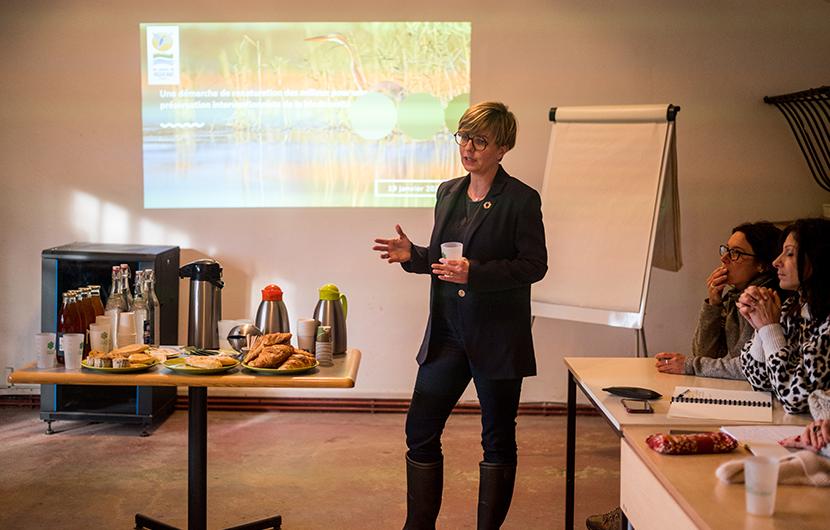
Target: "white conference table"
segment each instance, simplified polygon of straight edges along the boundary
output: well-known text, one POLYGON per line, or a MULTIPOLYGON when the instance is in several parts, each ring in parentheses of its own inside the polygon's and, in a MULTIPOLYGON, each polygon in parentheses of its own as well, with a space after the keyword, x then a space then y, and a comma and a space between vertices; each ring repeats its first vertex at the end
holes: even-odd
MULTIPOLYGON (((566 507, 565 528, 573 530, 574 508, 575 443, 576 415, 576 389, 579 388, 621 438, 632 428, 661 428, 653 432, 667 432, 673 428, 680 430, 716 430, 725 423, 721 420, 673 418, 667 416, 675 386, 703 387, 727 390, 752 390, 748 382, 742 381, 660 373, 655 366, 656 360, 652 358, 602 358, 571 357, 563 359, 569 371, 568 392, 568 410, 566 464, 566 507), (663 395, 660 399, 650 401, 654 414, 634 414, 626 412, 618 397, 601 389, 614 386, 627 386, 651 389, 663 395)), ((805 425, 812 420, 808 414, 794 415, 786 414, 779 402, 773 398, 773 424, 805 425)), ((729 421, 729 424, 752 423, 729 421)), ((624 509, 624 523, 627 514, 624 509)), ((640 526, 633 524, 639 530, 640 526)))

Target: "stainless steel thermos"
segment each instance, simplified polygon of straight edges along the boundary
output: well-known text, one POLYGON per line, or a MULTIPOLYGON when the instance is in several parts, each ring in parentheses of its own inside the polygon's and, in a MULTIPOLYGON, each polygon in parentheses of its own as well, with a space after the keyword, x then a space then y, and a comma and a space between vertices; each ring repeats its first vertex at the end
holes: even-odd
POLYGON ((332 284, 327 284, 318 290, 320 295, 319 300, 315 308, 313 318, 317 320, 320 326, 330 326, 333 346, 332 350, 334 354, 345 353, 347 346, 347 331, 346 327, 347 305, 347 301, 346 296, 340 293, 338 287, 332 284))
POLYGON ((256 314, 255 325, 263 334, 278 333, 290 333, 290 329, 288 313, 285 305, 283 301, 283 292, 279 286, 271 284, 262 290, 262 300, 259 306, 256 314))
POLYGON ((213 259, 200 259, 182 266, 179 270, 179 278, 191 278, 190 286, 188 332, 188 345, 203 349, 219 349, 218 323, 222 318, 222 302, 221 291, 224 286, 222 279, 222 266, 213 259))

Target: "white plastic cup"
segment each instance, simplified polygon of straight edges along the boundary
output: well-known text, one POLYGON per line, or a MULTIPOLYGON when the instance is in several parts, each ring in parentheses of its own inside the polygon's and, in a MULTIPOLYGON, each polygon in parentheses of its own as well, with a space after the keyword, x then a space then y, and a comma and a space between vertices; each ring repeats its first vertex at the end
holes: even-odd
POLYGON ((449 260, 458 260, 462 259, 463 251, 463 243, 459 242, 446 242, 441 245, 442 258, 445 258, 449 260))
POLYGON ((299 335, 316 335, 318 326, 318 322, 314 319, 305 318, 301 318, 297 320, 297 329, 299 335))
POLYGON ((315 345, 318 326, 317 319, 302 318, 297 320, 297 333, 298 347, 311 353, 315 353, 315 345))
MULTIPOLYGON (((119 317, 119 325, 117 331, 117 335, 137 334, 135 323, 134 312, 122 312, 119 317)), ((119 340, 119 346, 127 345, 125 344, 121 344, 119 340)))
POLYGON ((35 336, 36 352, 37 368, 52 368, 57 365, 56 356, 56 333, 37 333, 35 336))
POLYGON ((100 351, 107 353, 111 351, 111 330, 109 324, 92 324, 90 327, 90 349, 100 351))
POLYGON ((749 514, 764 516, 770 516, 774 513, 779 469, 779 459, 772 457, 753 456, 745 459, 744 463, 746 494, 746 509, 749 514))
POLYGON ((224 350, 234 350, 227 339, 230 332, 234 327, 238 325, 238 320, 220 320, 218 323, 219 349, 224 350))
POLYGON ((312 335, 298 335, 298 347, 299 349, 307 351, 311 353, 315 353, 315 337, 312 335))
POLYGON ((61 350, 63 351, 65 363, 65 368, 68 370, 76 370, 81 368, 81 362, 83 353, 84 341, 84 334, 76 333, 67 333, 62 335, 61 340, 61 350))

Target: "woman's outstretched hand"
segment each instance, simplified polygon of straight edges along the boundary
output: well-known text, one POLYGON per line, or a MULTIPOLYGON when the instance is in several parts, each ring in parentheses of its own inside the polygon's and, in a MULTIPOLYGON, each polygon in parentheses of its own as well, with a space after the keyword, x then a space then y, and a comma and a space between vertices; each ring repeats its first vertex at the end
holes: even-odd
POLYGON ((409 261, 411 257, 412 243, 403 231, 400 226, 396 224, 395 227, 398 237, 394 239, 385 239, 377 238, 373 241, 377 244, 371 248, 372 250, 381 252, 380 257, 387 260, 390 263, 401 263, 409 261))

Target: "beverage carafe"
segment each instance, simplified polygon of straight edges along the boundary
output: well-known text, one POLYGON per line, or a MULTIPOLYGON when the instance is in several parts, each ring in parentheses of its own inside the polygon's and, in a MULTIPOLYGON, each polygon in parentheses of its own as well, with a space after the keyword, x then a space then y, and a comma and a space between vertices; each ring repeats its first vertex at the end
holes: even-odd
POLYGON ((345 353, 347 346, 347 331, 346 327, 347 305, 347 300, 345 295, 341 294, 337 286, 332 284, 328 284, 319 289, 319 300, 315 308, 313 318, 317 320, 321 326, 330 326, 333 346, 333 354, 345 353))
POLYGON ((211 259, 201 259, 182 266, 179 270, 179 278, 191 278, 190 285, 188 332, 188 345, 203 349, 219 349, 218 322, 222 317, 222 309, 221 290, 225 283, 221 280, 222 268, 219 263, 211 259))
POLYGON ((276 333, 290 333, 290 327, 288 315, 286 307, 283 301, 283 293, 279 286, 271 284, 262 290, 262 300, 259 306, 256 314, 255 325, 263 334, 276 333))

